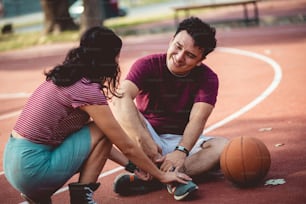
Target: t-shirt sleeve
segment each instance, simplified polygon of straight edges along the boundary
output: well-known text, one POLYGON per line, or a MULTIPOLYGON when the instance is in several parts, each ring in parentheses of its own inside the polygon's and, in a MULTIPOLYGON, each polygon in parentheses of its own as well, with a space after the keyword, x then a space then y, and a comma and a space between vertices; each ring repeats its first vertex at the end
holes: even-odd
POLYGON ((133 64, 129 72, 126 77, 126 80, 128 80, 132 82, 137 86, 139 90, 145 89, 146 83, 148 79, 148 78, 152 73, 152 66, 153 68, 151 60, 145 57, 146 58, 139 59, 133 64))
POLYGON ((194 102, 204 102, 212 105, 215 106, 217 99, 219 85, 219 81, 217 75, 213 72, 209 70, 206 74, 205 72, 205 76, 202 76, 206 78, 207 79, 202 82, 204 83, 200 83, 200 86, 197 94, 195 98, 194 102))
POLYGON ((88 105, 108 105, 107 99, 103 93, 100 89, 100 85, 96 83, 84 83, 84 81, 80 82, 76 83, 78 84, 73 85, 71 91, 70 89, 70 93, 72 98, 72 107, 77 108, 81 106, 88 105), (73 93, 77 93, 78 94, 73 94, 73 93))

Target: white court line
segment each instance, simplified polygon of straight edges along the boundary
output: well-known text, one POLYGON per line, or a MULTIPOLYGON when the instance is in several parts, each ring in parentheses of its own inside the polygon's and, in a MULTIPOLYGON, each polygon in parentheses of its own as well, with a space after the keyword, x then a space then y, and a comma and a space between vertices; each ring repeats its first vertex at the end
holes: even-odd
MULTIPOLYGON (((122 166, 118 166, 120 167, 117 167, 114 169, 107 171, 106 172, 99 175, 98 179, 102 178, 117 172, 124 169, 122 166)), ((61 193, 68 190, 68 186, 67 186, 65 187, 64 187, 55 192, 54 195, 61 193)))
MULTIPOLYGON (((227 117, 220 121, 212 125, 205 129, 203 133, 205 134, 222 126, 240 116, 253 108, 258 104, 264 100, 266 98, 276 89, 280 82, 282 77, 282 71, 280 65, 276 62, 270 58, 263 55, 248 51, 232 48, 227 48, 221 47, 216 49, 218 51, 225 52, 233 54, 241 55, 257 59, 265 62, 271 66, 274 72, 274 77, 270 85, 257 97, 251 102, 236 112, 227 117)), ((100 174, 99 178, 112 174, 124 168, 122 167, 118 167, 114 169, 100 174)), ((65 191, 69 189, 67 187, 63 187, 56 192, 57 194, 65 191)), ((28 202, 23 202, 19 204, 25 204, 28 202)), ((2 176, 2 174, 4 173, 0 172, 2 176)))
POLYGON ((10 118, 17 116, 21 113, 21 110, 18 111, 12 112, 11 112, 7 114, 4 114, 0 116, 0 120, 2 120, 10 118))
POLYGON ((0 95, 0 99, 14 99, 23 98, 27 98, 32 94, 30 93, 20 92, 22 93, 1 93, 0 95))
MULTIPOLYGON (((30 93, 26 93, 23 92, 19 93, 4 93, 0 94, 0 100, 3 99, 14 99, 27 98, 32 94, 30 93)), ((0 120, 3 120, 11 118, 17 116, 21 113, 20 109, 19 111, 11 112, 6 114, 0 115, 0 120)), ((1 173, 0 171, 0 175, 2 175, 1 173)))
MULTIPOLYGON (((114 169, 107 171, 106 172, 99 175, 98 179, 102 178, 117 172, 124 169, 124 168, 120 166, 121 167, 117 167, 114 169)), ((64 192, 68 190, 68 186, 64 187, 63 187, 57 191, 52 195, 54 195, 64 192)), ((22 202, 18 204, 30 204, 26 201, 22 202)))
POLYGON ((271 83, 265 91, 263 92, 251 102, 236 112, 227 117, 220 121, 210 126, 204 130, 204 134, 222 126, 231 121, 250 110, 265 99, 267 97, 276 89, 280 82, 282 77, 282 71, 280 65, 276 62, 270 58, 253 52, 232 48, 226 48, 220 47, 222 48, 216 49, 222 52, 226 52, 234 54, 242 55, 253 58, 258 59, 265 62, 270 65, 273 69, 274 73, 274 77, 271 83))

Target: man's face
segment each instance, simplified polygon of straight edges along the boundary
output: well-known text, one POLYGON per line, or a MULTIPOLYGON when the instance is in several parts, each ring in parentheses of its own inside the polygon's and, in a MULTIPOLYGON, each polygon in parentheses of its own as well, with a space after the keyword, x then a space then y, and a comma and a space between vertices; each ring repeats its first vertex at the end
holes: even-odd
POLYGON ((204 50, 196 46, 194 46, 194 41, 190 35, 185 31, 180 31, 170 42, 169 47, 167 51, 167 66, 171 73, 175 75, 179 75, 183 76, 187 74, 196 66, 200 64, 203 59, 202 55, 203 51, 204 50))

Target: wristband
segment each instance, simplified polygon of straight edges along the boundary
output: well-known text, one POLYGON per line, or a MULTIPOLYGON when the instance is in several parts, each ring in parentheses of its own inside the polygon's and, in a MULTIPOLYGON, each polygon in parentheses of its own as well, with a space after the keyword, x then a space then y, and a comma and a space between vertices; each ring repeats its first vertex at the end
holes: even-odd
POLYGON ((139 170, 138 169, 134 163, 133 163, 129 160, 128 164, 125 166, 125 170, 130 172, 133 173, 134 173, 135 170, 139 170))
POLYGON ((180 146, 176 146, 175 149, 176 150, 183 152, 187 155, 185 156, 189 156, 189 152, 185 147, 178 145, 180 146))

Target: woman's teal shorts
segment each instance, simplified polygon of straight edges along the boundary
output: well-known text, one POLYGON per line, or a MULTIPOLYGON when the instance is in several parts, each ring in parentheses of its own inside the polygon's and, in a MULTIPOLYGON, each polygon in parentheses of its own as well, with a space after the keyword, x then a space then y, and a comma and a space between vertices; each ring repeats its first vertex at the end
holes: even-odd
POLYGON ((87 158, 90 152, 91 146, 91 139, 89 127, 85 126, 80 130, 70 135, 62 144, 55 148, 48 146, 34 143, 24 139, 15 138, 11 136, 5 148, 4 155, 4 170, 6 178, 11 184, 14 187, 19 191, 31 198, 38 198, 49 197, 67 182, 72 176, 78 172, 83 163, 87 158))

